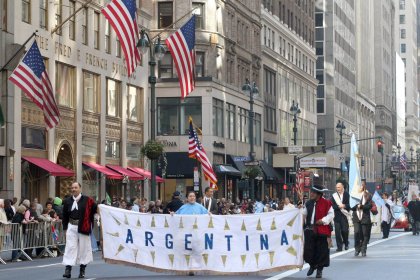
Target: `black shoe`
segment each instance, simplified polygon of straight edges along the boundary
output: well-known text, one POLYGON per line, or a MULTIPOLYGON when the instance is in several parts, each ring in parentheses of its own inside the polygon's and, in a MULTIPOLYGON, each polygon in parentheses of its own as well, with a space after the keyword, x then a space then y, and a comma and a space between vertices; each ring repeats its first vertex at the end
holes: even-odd
POLYGON ((322 270, 320 270, 318 269, 316 274, 316 278, 322 278, 322 270))
POLYGON ((307 273, 307 276, 310 276, 314 273, 315 269, 314 267, 310 267, 307 273))
POLYGON ((360 252, 361 251, 355 251, 354 256, 359 256, 360 252))
POLYGON ((86 265, 80 265, 80 270, 78 279, 79 278, 83 278, 85 277, 85 273, 86 265))
POLYGON ((347 244, 345 247, 345 250, 348 250, 349 248, 349 246, 347 244))
POLYGON ((342 250, 342 248, 338 248, 337 247, 336 252, 341 252, 342 250))
POLYGON ((66 266, 65 269, 65 273, 63 274, 63 278, 71 278, 71 271, 72 267, 70 266, 66 266))
POLYGON ((194 276, 195 275, 194 272, 189 272, 188 276, 194 276))
POLYGON ((366 257, 366 252, 362 252, 362 257, 366 257))

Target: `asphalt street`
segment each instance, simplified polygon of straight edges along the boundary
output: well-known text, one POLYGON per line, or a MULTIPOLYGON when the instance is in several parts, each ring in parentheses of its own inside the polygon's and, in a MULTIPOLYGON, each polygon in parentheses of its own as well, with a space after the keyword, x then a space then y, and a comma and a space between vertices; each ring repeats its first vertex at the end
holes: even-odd
MULTIPOLYGON (((324 269, 324 279, 338 279, 342 280, 349 279, 367 280, 378 279, 420 279, 420 237, 410 235, 412 233, 392 232, 389 240, 382 240, 379 235, 375 235, 371 240, 367 253, 367 257, 354 257, 354 249, 337 253, 333 248, 331 256, 331 266, 324 269)), ((127 266, 105 264, 101 257, 101 253, 97 252, 94 257, 94 262, 87 267, 87 279, 175 279, 197 278, 204 279, 267 279, 271 280, 284 279, 306 279, 307 265, 304 266, 302 271, 292 270, 280 273, 274 273, 262 275, 234 276, 211 276, 197 275, 193 277, 185 276, 177 276, 170 274, 155 273, 140 269, 127 266)), ((45 280, 62 279, 63 269, 60 258, 35 259, 31 262, 27 261, 0 265, 0 279, 40 279, 45 280)), ((74 268, 72 278, 78 277, 78 268, 74 268)))

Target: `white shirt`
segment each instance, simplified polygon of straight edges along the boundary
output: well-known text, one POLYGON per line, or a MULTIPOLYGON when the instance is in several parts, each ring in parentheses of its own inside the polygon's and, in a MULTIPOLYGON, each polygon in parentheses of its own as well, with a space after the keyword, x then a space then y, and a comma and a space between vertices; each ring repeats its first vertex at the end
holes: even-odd
MULTIPOLYGON (((382 221, 384 221, 388 223, 390 223, 391 217, 390 212, 387 206, 385 205, 383 205, 381 211, 381 215, 382 221)), ((385 203, 386 203, 391 206, 391 201, 387 199, 386 201, 385 199, 385 203)))
MULTIPOLYGON (((331 223, 333 221, 334 217, 334 211, 332 207, 333 206, 331 206, 328 211, 327 215, 321 219, 323 223, 323 225, 327 225, 331 223)), ((315 224, 315 211, 316 203, 315 201, 314 207, 314 211, 312 211, 312 213, 311 224, 315 224)), ((304 218, 308 215, 307 210, 305 206, 302 211, 302 213, 304 217, 304 218)))
POLYGON ((289 204, 286 205, 286 203, 283 207, 283 210, 295 209, 295 206, 293 204, 289 203, 289 204))

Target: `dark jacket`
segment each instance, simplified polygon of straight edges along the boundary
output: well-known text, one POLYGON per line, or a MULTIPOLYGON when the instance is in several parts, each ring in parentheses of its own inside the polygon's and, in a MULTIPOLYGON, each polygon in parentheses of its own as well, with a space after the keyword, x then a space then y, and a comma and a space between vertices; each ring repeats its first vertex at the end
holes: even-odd
POLYGON ((10 207, 4 209, 6 214, 7 220, 10 221, 12 220, 15 214, 14 213, 12 208, 10 207))
POLYGON ((205 198, 204 196, 201 200, 201 204, 208 210, 209 210, 210 213, 214 214, 218 214, 218 212, 219 208, 218 210, 217 200, 213 198, 211 198, 209 202, 210 204, 210 209, 208 208, 208 204, 207 206, 205 202, 205 198))
POLYGON ((16 223, 20 224, 22 223, 24 219, 24 215, 20 213, 16 213, 13 217, 11 221, 12 223, 16 223))
MULTIPOLYGON (((341 209, 340 209, 335 200, 334 197, 331 197, 332 207, 333 207, 335 216, 334 217, 334 222, 339 223, 344 219, 347 219, 346 215, 342 213, 341 209)), ((350 196, 348 192, 344 191, 342 199, 342 202, 345 206, 345 210, 350 211, 350 196)))
POLYGON ((408 204, 407 208, 408 208, 410 214, 415 221, 420 221, 420 201, 410 201, 408 204))
MULTIPOLYGON (((78 232, 82 234, 89 235, 91 231, 94 220, 94 215, 97 211, 97 206, 93 199, 84 195, 83 194, 78 202, 78 208, 80 212, 80 217, 78 225, 78 232)), ((69 197, 64 200, 63 207, 63 230, 67 230, 69 222, 70 214, 73 203, 73 198, 69 197)))
POLYGON ((183 202, 178 198, 173 198, 172 201, 169 202, 164 210, 164 213, 169 214, 171 212, 176 212, 183 204, 183 202))
POLYGON ((366 192, 364 192, 365 199, 365 203, 363 206, 363 212, 362 217, 360 220, 357 214, 358 204, 356 205, 352 208, 353 214, 352 218, 353 222, 353 223, 370 224, 371 224, 370 212, 372 207, 372 196, 370 193, 366 192))
POLYGON ((56 212, 57 216, 61 219, 63 219, 63 212, 62 214, 63 210, 62 211, 63 207, 62 205, 58 205, 54 204, 52 207, 52 209, 56 212))

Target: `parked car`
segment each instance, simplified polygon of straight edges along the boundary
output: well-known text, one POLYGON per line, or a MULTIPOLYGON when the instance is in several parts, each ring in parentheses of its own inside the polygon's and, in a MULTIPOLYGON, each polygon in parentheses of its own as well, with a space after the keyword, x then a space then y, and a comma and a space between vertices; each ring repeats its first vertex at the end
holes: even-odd
POLYGON ((409 231, 410 229, 409 215, 408 210, 404 206, 394 205, 392 208, 393 221, 391 226, 395 229, 404 229, 404 231, 409 231))

